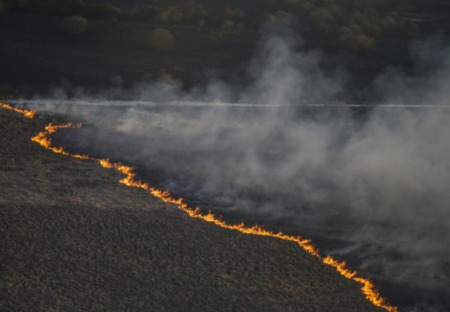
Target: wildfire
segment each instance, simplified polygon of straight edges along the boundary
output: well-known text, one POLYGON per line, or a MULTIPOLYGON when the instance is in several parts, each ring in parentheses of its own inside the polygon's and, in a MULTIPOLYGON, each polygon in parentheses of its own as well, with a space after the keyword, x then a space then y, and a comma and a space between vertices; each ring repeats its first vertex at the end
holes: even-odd
POLYGON ((37 135, 31 138, 32 141, 37 143, 47 149, 51 150, 56 153, 80 159, 90 159, 90 157, 86 155, 72 154, 66 151, 61 147, 54 147, 49 136, 54 133, 61 129, 77 128, 81 127, 81 124, 77 124, 75 125, 70 122, 65 124, 55 124, 52 122, 45 127, 45 131, 41 132, 37 135))
MULTIPOLYGON (((340 262, 330 256, 322 257, 319 250, 309 239, 305 239, 299 236, 291 236, 280 232, 276 233, 265 229, 257 225, 248 228, 244 223, 236 224, 230 224, 215 215, 210 210, 207 214, 202 214, 200 208, 193 209, 188 206, 183 198, 174 199, 168 191, 164 191, 153 188, 147 183, 137 180, 133 168, 119 163, 114 163, 107 159, 99 159, 91 157, 87 155, 73 154, 66 151, 61 147, 54 147, 49 136, 61 129, 78 128, 82 125, 69 123, 61 124, 56 124, 51 122, 46 126, 44 131, 31 138, 31 140, 56 153, 80 159, 87 159, 98 161, 102 167, 110 169, 115 169, 124 174, 124 178, 118 182, 131 187, 141 188, 153 196, 167 203, 172 203, 192 217, 201 219, 207 222, 213 223, 220 227, 238 231, 247 234, 263 236, 268 236, 297 243, 301 247, 307 252, 320 260, 325 264, 335 268, 341 275, 362 285, 361 290, 372 304, 391 312, 397 312, 398 308, 389 304, 380 294, 372 282, 368 279, 357 276, 357 272, 349 269, 345 261, 340 262)), ((34 111, 15 108, 8 104, 0 103, 0 107, 18 112, 28 118, 34 118, 36 112, 34 111)))
POLYGON ((0 103, 0 107, 4 108, 5 109, 11 110, 23 115, 28 118, 32 119, 35 117, 36 113, 36 111, 32 110, 28 110, 17 108, 5 103, 1 102, 0 103))
POLYGON ((369 279, 358 277, 356 271, 353 271, 347 268, 347 265, 345 261, 340 262, 336 260, 329 256, 326 257, 321 260, 326 264, 336 268, 336 269, 340 274, 348 279, 350 279, 362 284, 361 291, 365 294, 367 299, 375 305, 385 309, 390 312, 397 312, 398 308, 394 306, 389 305, 383 297, 379 293, 375 286, 369 279))

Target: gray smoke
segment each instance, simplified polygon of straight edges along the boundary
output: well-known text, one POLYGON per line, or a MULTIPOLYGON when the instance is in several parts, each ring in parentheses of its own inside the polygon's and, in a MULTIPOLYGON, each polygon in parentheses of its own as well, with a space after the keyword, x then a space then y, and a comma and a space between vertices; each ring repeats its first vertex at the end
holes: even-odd
POLYGON ((415 66, 411 68, 406 72, 398 68, 392 67, 387 70, 376 79, 374 83, 374 88, 377 94, 381 94, 384 98, 384 102, 395 103, 434 104, 448 105, 450 93, 448 86, 448 82, 450 77, 450 47, 444 44, 445 40, 442 36, 436 36, 412 42, 410 49, 411 56, 415 66))
MULTIPOLYGON (((364 274, 401 287, 406 286, 450 297, 450 191, 450 125, 449 90, 447 86, 450 76, 450 49, 442 46, 438 38, 413 43, 412 50, 417 65, 408 73, 395 68, 388 69, 375 80, 373 88, 385 104, 418 104, 414 107, 397 107, 297 106, 288 104, 335 103, 338 96, 345 93, 346 75, 341 69, 324 70, 323 55, 317 51, 306 51, 300 42, 285 34, 267 35, 247 72, 249 83, 241 87, 216 80, 207 85, 187 92, 177 83, 142 82, 130 90, 123 90, 117 86, 101 92, 91 93, 82 88, 71 90, 72 101, 67 102, 67 90, 58 87, 52 94, 62 100, 55 101, 35 99, 39 110, 63 113, 94 126, 62 138, 71 147, 92 154, 105 155, 147 169, 150 182, 154 173, 160 186, 194 198, 223 214, 231 212, 258 216, 270 223, 287 222, 290 231, 306 236, 314 236, 337 244, 324 244, 325 252, 353 261, 364 274), (126 92, 133 101, 113 102, 108 100, 126 92)), ((417 306, 404 306, 411 311, 439 310, 420 301, 417 306)))

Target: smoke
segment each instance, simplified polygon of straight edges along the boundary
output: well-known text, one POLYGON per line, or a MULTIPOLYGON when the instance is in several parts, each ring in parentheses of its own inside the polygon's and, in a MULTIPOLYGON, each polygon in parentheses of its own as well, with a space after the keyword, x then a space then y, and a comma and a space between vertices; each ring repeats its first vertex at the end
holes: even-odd
POLYGON ((252 78, 253 84, 241 94, 237 101, 247 103, 279 103, 283 104, 292 103, 300 103, 304 104, 309 103, 336 102, 339 93, 343 90, 344 82, 344 74, 339 70, 329 73, 325 72, 321 65, 323 57, 319 51, 313 51, 298 53, 298 47, 303 45, 297 40, 293 40, 292 35, 276 36, 270 35, 266 37, 256 58, 251 63, 249 67, 249 76, 252 78))
MULTIPOLYGON (((223 81, 215 77, 210 77, 209 82, 204 85, 185 90, 181 82, 174 79, 168 74, 161 77, 155 81, 155 77, 150 75, 141 82, 135 84, 130 88, 126 89, 122 87, 123 83, 121 77, 112 77, 111 82, 111 88, 102 90, 93 90, 87 86, 74 86, 66 80, 50 91, 47 98, 59 100, 67 99, 89 101, 119 100, 150 101, 155 103, 182 102, 228 103, 279 104, 336 103, 345 95, 344 89, 347 81, 345 71, 340 68, 325 69, 326 55, 318 50, 308 51, 304 45, 302 40, 286 29, 275 28, 267 31, 263 36, 256 53, 247 68, 241 71, 241 78, 223 81)), ((36 96, 36 100, 42 100, 43 96, 36 96)))
POLYGON ((445 39, 442 35, 437 35, 432 37, 412 42, 410 47, 412 61, 415 65, 407 71, 392 67, 377 77, 374 83, 374 89, 376 94, 382 95, 383 101, 391 103, 432 104, 448 105, 450 93, 448 89, 448 81, 450 77, 450 47, 445 45, 445 39))
POLYGON ((398 107, 298 106, 289 104, 339 103, 347 92, 348 76, 342 68, 329 69, 324 66, 325 55, 318 51, 308 51, 300 41, 287 32, 278 32, 265 36, 255 57, 245 72, 244 84, 235 84, 213 79, 206 85, 186 91, 180 83, 144 81, 127 90, 121 88, 119 78, 111 89, 98 92, 64 86, 53 90, 52 96, 56 101, 34 99, 40 110, 63 113, 86 122, 87 127, 59 137, 60 141, 78 151, 110 157, 136 166, 141 176, 159 187, 168 189, 216 212, 262 220, 268 225, 305 236, 317 238, 325 251, 349 260, 365 274, 399 288, 408 287, 405 293, 396 292, 405 308, 411 311, 432 311, 425 305, 428 300, 448 309, 450 293, 450 194, 447 189, 450 184, 450 131, 447 83, 450 77, 450 49, 442 45, 443 39, 434 38, 412 44, 412 56, 416 65, 407 71, 393 67, 386 70, 375 79, 372 89, 384 104, 417 104, 413 107, 398 107), (126 98, 133 101, 110 102, 117 98, 126 98), (437 105, 427 109, 423 104, 437 105))

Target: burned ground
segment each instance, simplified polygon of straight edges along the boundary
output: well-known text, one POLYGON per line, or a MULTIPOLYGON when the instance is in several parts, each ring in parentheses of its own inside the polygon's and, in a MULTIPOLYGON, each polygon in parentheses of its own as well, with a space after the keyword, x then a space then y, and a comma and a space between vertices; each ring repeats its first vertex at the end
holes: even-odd
POLYGON ((41 310, 64 311, 119 310, 252 311, 377 311, 365 298, 357 284, 345 279, 335 271, 299 248, 296 244, 275 239, 241 234, 190 218, 183 212, 170 205, 159 202, 142 191, 122 186, 116 182, 120 177, 116 171, 102 169, 96 162, 79 160, 57 155, 32 143, 29 138, 45 125, 45 121, 25 119, 14 113, 0 110, 1 147, 0 204, 1 222, 0 227, 1 307, 3 311, 41 310))

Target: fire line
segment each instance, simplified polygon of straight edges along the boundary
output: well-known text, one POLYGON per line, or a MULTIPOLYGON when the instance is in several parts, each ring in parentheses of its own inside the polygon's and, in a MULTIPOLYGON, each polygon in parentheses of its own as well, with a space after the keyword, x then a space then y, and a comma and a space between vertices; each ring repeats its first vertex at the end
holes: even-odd
MULTIPOLYGON (((107 159, 99 159, 87 155, 71 154, 62 147, 53 146, 50 136, 61 129, 79 128, 83 125, 74 123, 57 124, 50 122, 42 132, 31 138, 32 141, 38 143, 43 147, 56 153, 80 159, 98 161, 103 168, 115 169, 126 176, 118 182, 131 187, 139 188, 144 190, 153 196, 167 203, 171 203, 186 213, 191 217, 201 219, 207 222, 213 223, 220 227, 238 231, 245 234, 274 237, 282 240, 295 242, 307 252, 311 255, 319 259, 325 264, 335 268, 343 277, 361 284, 361 290, 364 294, 367 300, 376 306, 384 309, 390 312, 398 312, 398 308, 389 304, 385 298, 381 296, 373 283, 369 279, 358 276, 356 271, 349 269, 346 262, 337 260, 329 256, 323 257, 320 253, 319 249, 312 243, 310 239, 305 239, 299 236, 291 236, 280 232, 276 233, 265 229, 260 226, 247 227, 244 223, 236 224, 230 224, 215 215, 210 211, 206 214, 202 214, 200 208, 191 209, 185 202, 183 198, 174 198, 168 191, 164 191, 153 188, 149 184, 136 179, 136 175, 133 168, 122 164, 118 162, 114 163, 107 159)), ((31 119, 36 116, 36 111, 17 108, 5 103, 0 102, 0 107, 5 109, 14 111, 26 117, 31 119)))

